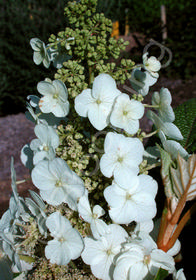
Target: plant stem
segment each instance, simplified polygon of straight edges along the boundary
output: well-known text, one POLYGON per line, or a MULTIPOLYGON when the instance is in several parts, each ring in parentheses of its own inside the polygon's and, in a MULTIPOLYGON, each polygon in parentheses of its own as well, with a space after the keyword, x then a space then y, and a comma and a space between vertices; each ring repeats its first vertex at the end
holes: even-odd
POLYGON ((181 219, 176 228, 173 234, 167 244, 168 249, 169 248, 172 248, 180 234, 182 230, 190 218, 191 218, 191 214, 196 211, 196 202, 184 215, 181 219))
POLYGON ((147 138, 152 136, 156 134, 159 130, 156 130, 152 132, 148 134, 147 133, 144 137, 143 135, 143 138, 147 138))
POLYGON ((144 170, 146 171, 150 170, 159 166, 161 166, 161 163, 159 162, 157 163, 155 163, 146 167, 144 170))
POLYGON ((21 181, 16 181, 16 185, 24 183, 28 181, 29 180, 31 179, 29 177, 28 179, 20 180, 21 181))
POLYGON ((149 108, 159 108, 161 106, 157 105, 154 105, 144 104, 143 103, 144 107, 149 108))

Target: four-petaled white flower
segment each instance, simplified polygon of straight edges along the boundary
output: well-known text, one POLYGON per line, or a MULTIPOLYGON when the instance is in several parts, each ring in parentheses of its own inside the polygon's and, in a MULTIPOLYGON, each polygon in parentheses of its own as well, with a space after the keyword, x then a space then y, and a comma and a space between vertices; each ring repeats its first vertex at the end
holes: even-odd
POLYGON ((159 74, 157 73, 161 68, 161 64, 160 62, 156 57, 152 56, 148 58, 148 52, 144 53, 144 54, 142 58, 143 58, 143 63, 144 67, 153 77, 158 78, 159 76, 159 74))
POLYGON ((64 160, 60 158, 56 158, 51 161, 42 160, 36 165, 32 171, 32 180, 36 187, 40 189, 40 194, 43 199, 48 203, 55 206, 59 205, 63 202, 68 204, 69 207, 73 210, 77 210, 77 201, 84 193, 84 184, 81 178, 76 175, 68 166, 64 160))
POLYGON ((149 91, 149 87, 153 85, 157 82, 157 78, 151 76, 148 71, 141 71, 141 67, 138 67, 132 70, 131 75, 130 81, 133 88, 136 91, 143 96, 145 96, 147 95, 149 91))
POLYGON ((143 117, 144 111, 144 107, 142 103, 133 99, 131 101, 127 94, 120 94, 122 95, 118 96, 114 104, 114 107, 111 114, 110 119, 111 124, 116 127, 124 129, 127 133, 131 134, 135 134, 138 131, 139 127, 139 119, 143 117))
POLYGON ((88 198, 88 192, 85 192, 85 196, 84 194, 79 200, 78 205, 78 209, 79 215, 82 219, 90 224, 90 227, 94 238, 98 239, 102 235, 104 234, 107 228, 107 224, 103 221, 104 220, 98 219, 105 214, 105 212, 101 206, 97 205, 94 206, 92 212, 88 198))
POLYGON ((121 251, 122 245, 126 240, 128 236, 127 232, 119 225, 113 224, 109 225, 106 233, 98 240, 89 237, 85 237, 84 241, 85 243, 85 248, 81 255, 83 261, 91 266, 91 270, 95 277, 105 280, 111 280, 113 272, 114 266, 114 257, 121 251))
POLYGON ((49 54, 46 48, 45 43, 40 40, 41 39, 36 38, 32 38, 30 41, 30 44, 33 50, 34 50, 33 59, 34 63, 38 65, 42 63, 43 61, 43 65, 47 68, 49 67, 50 63, 50 61, 49 54))
POLYGON ((39 93, 43 95, 39 102, 39 106, 40 110, 44 113, 52 113, 57 117, 64 117, 68 115, 69 111, 69 103, 67 99, 68 97, 68 93, 67 89, 65 85, 62 81, 58 80, 54 80, 53 83, 51 80, 47 79, 47 80, 39 82, 37 86, 37 89, 39 93))
POLYGON ((125 252, 120 255, 117 259, 114 271, 113 278, 115 280, 125 280, 129 279, 134 280, 139 280, 146 279, 146 277, 150 277, 151 280, 153 274, 153 276, 157 274, 158 270, 161 268, 168 271, 169 273, 173 273, 175 270, 175 263, 173 258, 169 255, 163 251, 157 248, 156 243, 148 238, 140 242, 133 242, 125 245, 125 252))
POLYGON ((160 117, 162 121, 167 122, 172 122, 175 120, 175 116, 173 110, 171 106, 172 98, 170 93, 168 89, 166 88, 161 88, 160 93, 158 92, 154 92, 152 98, 152 105, 156 105, 159 106, 158 111, 159 117, 160 117))
POLYGON ((153 178, 147 175, 143 174, 138 176, 128 176, 122 180, 118 180, 118 184, 115 182, 104 190, 104 196, 109 205, 109 214, 111 218, 115 223, 122 224, 128 224, 134 221, 139 223, 147 221, 153 218, 156 214, 156 208, 155 197, 158 188, 157 183, 153 178))
POLYGON ((83 90, 81 94, 78 95, 75 99, 75 109, 78 114, 83 117, 88 117, 91 123, 97 130, 101 130, 105 128, 109 123, 109 118, 112 108, 114 101, 121 93, 117 88, 115 81, 112 77, 107 74, 101 74, 96 77, 93 83, 92 89, 87 89, 83 90))
POLYGON ((39 161, 43 159, 47 159, 51 160, 55 158, 55 150, 59 145, 59 139, 58 135, 55 130, 55 129, 47 125, 43 124, 39 124, 35 126, 34 131, 38 139, 33 139, 30 144, 31 149, 34 153, 33 162, 35 166, 39 161))
POLYGON ((105 153, 102 157, 100 161, 100 169, 103 175, 109 178, 114 175, 114 179, 123 177, 124 178, 130 174, 136 175, 139 171, 139 165, 142 161, 142 158, 144 150, 143 146, 140 140, 136 138, 126 137, 123 135, 111 132, 109 132, 106 136, 104 145, 104 149, 105 153))
POLYGON ((52 237, 55 239, 48 241, 48 245, 45 248, 45 255, 47 259, 50 259, 50 262, 53 263, 60 265, 66 265, 72 260, 76 259, 80 256, 84 246, 83 240, 78 231, 73 228, 72 228, 71 224, 68 219, 67 219, 58 212, 54 212, 48 217, 46 221, 46 225, 48 228, 52 237))

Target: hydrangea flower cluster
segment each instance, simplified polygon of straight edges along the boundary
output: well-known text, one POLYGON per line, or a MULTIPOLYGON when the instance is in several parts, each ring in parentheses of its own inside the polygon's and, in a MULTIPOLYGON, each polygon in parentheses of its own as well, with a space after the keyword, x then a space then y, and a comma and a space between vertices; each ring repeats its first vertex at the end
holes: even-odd
MULTIPOLYGON (((54 238, 46 243, 45 250, 45 256, 52 264, 65 265, 81 256, 84 262, 90 266, 92 272, 97 278, 105 280, 116 279, 143 279, 148 275, 156 275, 160 268, 176 275, 174 260, 170 253, 160 250, 149 235, 153 228, 152 220, 155 216, 157 211, 155 200, 158 188, 157 182, 151 176, 140 173, 140 165, 143 160, 144 148, 141 140, 126 133, 135 134, 139 127, 138 120, 144 114, 144 107, 141 102, 129 98, 127 94, 121 93, 117 88, 114 79, 107 74, 100 74, 93 83, 92 90, 87 89, 75 98, 75 110, 81 117, 88 117, 92 125, 98 130, 102 129, 111 124, 110 131, 106 133, 104 144, 104 152, 100 160, 100 171, 106 177, 111 179, 111 185, 105 188, 103 195, 109 207, 108 213, 112 223, 108 225, 105 216, 106 211, 99 205, 95 205, 92 210, 87 189, 85 190, 84 183, 80 177, 73 171, 63 159, 56 157, 56 150, 59 144, 59 138, 54 127, 48 125, 47 121, 39 119, 35 128, 36 139, 32 140, 28 148, 32 151, 27 161, 32 161, 32 170, 31 175, 33 183, 40 191, 40 196, 31 193, 37 204, 30 199, 26 199, 26 205, 33 216, 39 215, 37 222, 40 233, 46 237, 48 234, 46 228, 48 228, 50 236, 54 238), (72 210, 78 212, 80 218, 90 225, 91 236, 84 235, 84 241, 78 230, 73 228, 69 220, 58 211, 46 214, 46 207, 43 201, 55 208, 65 204, 72 210), (138 230, 132 231, 131 234, 126 230, 126 226, 136 222, 138 230), (114 126, 118 129, 118 133, 111 130, 114 126)), ((46 81, 38 83, 38 91, 50 98, 45 100, 41 98, 35 105, 41 107, 45 104, 44 108, 55 108, 55 110, 48 109, 45 113, 50 113, 60 116, 65 104, 53 102, 53 96, 59 92, 60 97, 66 92, 62 82, 55 80, 53 83, 46 81)), ((171 97, 168 91, 163 96, 164 89, 162 89, 160 95, 156 92, 153 96, 153 103, 158 109, 158 117, 153 111, 150 115, 156 120, 161 117, 165 122, 174 121, 174 114, 170 106, 171 97)), ((3 231, 10 230, 7 216, 12 215, 9 209, 1 219, 3 231)), ((18 201, 18 196, 14 186, 14 194, 18 201)), ((9 256, 12 260, 14 256, 9 256)))
MULTIPOLYGON (((158 79, 161 66, 160 61, 154 57, 148 57, 148 53, 143 54, 143 64, 135 66, 126 78, 132 74, 131 83, 137 97, 120 91, 117 86, 117 81, 123 81, 124 71, 112 72, 116 66, 109 63, 104 69, 101 61, 96 63, 97 55, 95 49, 97 28, 109 28, 109 22, 101 15, 95 13, 96 0, 87 0, 92 7, 89 17, 76 17, 86 12, 86 0, 70 3, 67 13, 75 12, 71 23, 84 28, 82 34, 86 39, 86 45, 80 44, 81 30, 76 28, 74 36, 66 36, 64 32, 50 38, 50 44, 46 45, 40 40, 36 38, 31 39, 30 44, 34 51, 33 59, 36 64, 43 63, 45 67, 49 67, 51 61, 59 70, 55 80, 46 79, 38 83, 37 89, 41 97, 29 96, 27 117, 35 123, 35 138, 21 150, 21 160, 29 170, 32 181, 39 193, 30 191, 31 198, 22 199, 17 192, 17 184, 13 161, 11 163, 12 194, 8 210, 3 215, 0 220, 0 249, 3 253, 3 263, 6 263, 7 275, 16 270, 23 273, 24 277, 28 276, 28 270, 32 269, 40 275, 39 267, 41 262, 46 266, 57 266, 52 273, 56 280, 61 269, 77 266, 82 261, 89 266, 94 277, 104 280, 160 279, 162 272, 166 276, 170 273, 175 280, 186 279, 183 270, 176 271, 174 257, 180 252, 180 242, 177 238, 191 213, 186 213, 183 218, 179 219, 186 202, 195 199, 196 156, 188 154, 178 141, 184 137, 174 123, 175 117, 171 104, 172 99, 169 90, 164 88, 152 95, 152 105, 143 104, 140 97, 148 94, 150 88, 158 79), (161 222, 155 218, 157 211, 156 197, 158 190, 158 184, 147 172, 156 166, 160 166, 167 198, 161 222), (139 120, 143 117, 145 108, 152 108, 146 113, 157 129, 148 135, 140 129, 139 120), (69 63, 65 61, 73 55, 81 57, 80 63, 83 58, 87 52, 88 78, 88 86, 84 76, 84 68, 76 61, 69 63), (160 145, 145 150, 143 143, 144 138, 156 133, 160 140, 160 145), (88 32, 87 27, 98 21, 95 30, 88 32), (92 65, 98 74, 94 75, 92 65), (96 167, 92 162, 96 158, 96 167), (70 89, 65 86, 75 85, 70 89), (69 80, 64 79, 70 74, 69 80), (85 173, 89 167, 90 173, 85 173), (115 80, 114 75, 120 79, 115 80)), ((119 50, 114 48, 115 44, 111 38, 111 49, 115 58, 119 50)), ((107 59, 107 53, 103 47, 100 55, 107 59)), ((106 44, 106 30, 103 36, 103 44, 106 44)), ((67 34, 71 35, 71 29, 66 29, 67 34)), ((124 60, 125 72, 129 71, 124 60)), ((0 260, 0 274, 2 265, 0 260)))

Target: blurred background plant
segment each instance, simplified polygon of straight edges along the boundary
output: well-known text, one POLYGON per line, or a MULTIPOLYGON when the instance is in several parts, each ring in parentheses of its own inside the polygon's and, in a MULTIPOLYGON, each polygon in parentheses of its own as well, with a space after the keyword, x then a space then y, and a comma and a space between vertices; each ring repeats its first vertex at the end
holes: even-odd
POLYGON ((166 69, 164 74, 175 77, 186 79, 195 74, 195 68, 192 62, 195 56, 195 49, 194 47, 196 40, 194 35, 196 27, 194 12, 196 9, 196 2, 191 0, 187 1, 183 0, 159 0, 161 1, 153 0, 142 1, 132 0, 99 0, 98 7, 99 11, 103 11, 107 17, 111 18, 113 21, 118 20, 120 24, 120 30, 121 34, 125 34, 125 23, 127 18, 129 26, 129 31, 132 33, 136 32, 139 34, 143 34, 145 39, 144 44, 140 45, 139 48, 132 50, 132 58, 136 63, 141 55, 144 45, 146 45, 151 37, 152 38, 161 43, 162 41, 162 28, 160 6, 165 4, 167 21, 166 24, 168 36, 164 43, 166 47, 170 48, 174 56, 170 67, 166 69))
POLYGON ((1 34, 0 47, 0 109, 0 116, 11 113, 14 114, 25 110, 25 104, 26 96, 35 92, 37 83, 46 76, 51 77, 52 75, 52 69, 49 70, 42 66, 35 68, 32 58, 32 50, 29 43, 30 39, 34 37, 39 37, 43 40, 47 40, 49 36, 52 32, 56 32, 63 29, 66 24, 66 19, 64 16, 64 7, 68 1, 62 0, 30 0, 26 1, 20 0, 0 0, 0 30, 1 34))
MULTIPOLYGON (((0 49, 0 116, 12 113, 17 113, 25 110, 25 102, 26 96, 35 92, 37 82, 46 76, 51 77, 53 69, 49 70, 42 66, 38 67, 33 67, 32 52, 29 44, 30 38, 37 37, 44 41, 47 41, 51 33, 55 34, 60 30, 64 30, 67 25, 67 20, 64 15, 63 11, 68 1, 66 0, 30 0, 26 1, 18 0, 0 0, 0 28, 1 32, 0 49)), ((144 46, 148 43, 150 38, 162 43, 162 29, 160 11, 160 6, 165 4, 167 21, 167 38, 164 43, 166 47, 170 48, 173 54, 173 58, 170 67, 163 69, 162 74, 170 78, 188 79, 195 75, 196 71, 193 62, 195 55, 194 47, 196 43, 196 39, 194 35, 195 29, 194 11, 196 8, 196 2, 192 0, 165 0, 160 1, 154 0, 141 1, 135 0, 98 0, 98 12, 102 12, 113 21, 119 20, 119 27, 121 36, 125 34, 125 25, 126 19, 129 26, 129 32, 133 34, 138 46, 133 48, 128 52, 124 54, 125 57, 133 59, 136 63, 140 61, 144 46), (145 38, 142 42, 137 39, 138 34, 145 38)), ((150 55, 157 54, 157 49, 150 55)))

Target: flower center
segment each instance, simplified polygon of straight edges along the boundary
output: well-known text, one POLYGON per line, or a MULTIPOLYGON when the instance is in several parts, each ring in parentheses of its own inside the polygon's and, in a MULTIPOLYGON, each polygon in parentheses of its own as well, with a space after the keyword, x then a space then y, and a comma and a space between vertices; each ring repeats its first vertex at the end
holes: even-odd
POLYGON ((127 192, 126 195, 126 200, 130 200, 132 195, 127 192))
POLYGON ((143 261, 144 264, 148 265, 150 263, 151 257, 150 255, 145 255, 143 261))
POLYGON ((62 237, 57 240, 62 243, 66 241, 63 237, 62 237))
POLYGON ((123 161, 123 157, 119 156, 118 158, 118 162, 122 163, 123 161))
POLYGON ((108 256, 112 254, 112 250, 110 249, 109 248, 106 252, 108 256))
POLYGON ((124 110, 123 113, 124 116, 127 116, 128 112, 129 111, 124 110))
POLYGON ((95 212, 93 215, 92 213, 92 218, 95 219, 97 219, 98 216, 95 212))
POLYGON ((57 93, 53 95, 54 100, 55 99, 58 99, 59 95, 57 93))
POLYGON ((98 105, 101 104, 101 100, 99 99, 97 99, 96 102, 98 105))
POLYGON ((49 152, 49 147, 47 145, 43 147, 43 150, 47 152, 48 150, 49 152))
POLYGON ((61 180, 57 180, 55 186, 57 187, 61 187, 62 185, 62 181, 61 180))

